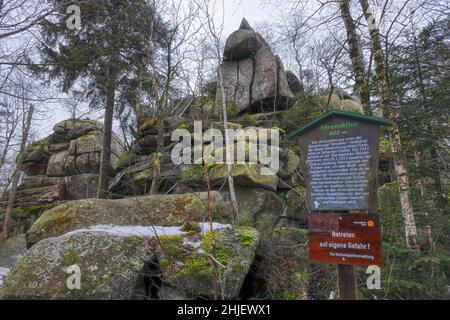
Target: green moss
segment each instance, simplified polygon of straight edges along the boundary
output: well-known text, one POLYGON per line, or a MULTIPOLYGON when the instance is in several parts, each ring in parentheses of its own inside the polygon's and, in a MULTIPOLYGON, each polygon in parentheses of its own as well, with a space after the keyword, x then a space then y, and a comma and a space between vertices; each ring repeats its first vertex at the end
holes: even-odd
POLYGON ((254 245, 255 244, 255 240, 252 234, 243 232, 239 235, 240 244, 245 247, 250 247, 254 245))
POLYGON ((149 119, 142 124, 139 128, 139 129, 141 132, 146 130, 147 129, 148 129, 155 126, 157 124, 157 120, 153 118, 152 118, 150 119, 149 119))
POLYGON ((80 288, 82 292, 91 293, 94 291, 104 283, 106 279, 102 277, 97 277, 89 275, 86 275, 86 273, 82 273, 81 276, 81 288, 80 288))
POLYGON ((34 147, 39 147, 46 151, 48 151, 48 149, 50 145, 51 144, 49 140, 45 139, 41 140, 39 140, 32 143, 31 146, 34 147))
MULTIPOLYGON (((217 233, 218 232, 214 233, 215 237, 214 236, 215 242, 215 248, 216 258, 221 264, 226 265, 230 256, 232 252, 232 246, 228 245, 223 242, 219 241, 217 233)), ((206 253, 211 254, 212 252, 212 234, 211 232, 207 232, 204 236, 203 241, 200 245, 200 248, 206 252, 206 253)))
POLYGON ((61 264, 64 266, 70 266, 76 264, 78 261, 79 263, 79 255, 80 253, 76 250, 73 249, 69 250, 60 257, 61 264))
POLYGON ((178 129, 182 129, 190 131, 188 132, 193 132, 193 126, 192 126, 188 124, 184 123, 180 125, 176 128, 178 129))
POLYGON ((174 236, 162 236, 158 237, 162 251, 163 251, 164 255, 170 259, 183 259, 183 257, 185 252, 183 249, 183 240, 184 236, 182 235, 178 235, 174 236))
POLYGON ((24 213, 29 214, 39 214, 43 212, 51 209, 61 204, 60 202, 54 202, 52 203, 42 204, 38 204, 27 207, 23 207, 22 209, 24 213))
POLYGON ((140 247, 144 246, 144 241, 142 237, 135 236, 131 236, 130 239, 135 245, 136 247, 140 247))
POLYGON ((213 268, 210 261, 207 257, 198 255, 191 255, 186 261, 185 265, 180 271, 178 275, 181 279, 196 278, 201 278, 202 281, 208 282, 212 282, 212 272, 213 268))
POLYGON ((386 138, 381 138, 379 142, 380 153, 384 155, 390 155, 391 151, 391 145, 390 140, 386 138))

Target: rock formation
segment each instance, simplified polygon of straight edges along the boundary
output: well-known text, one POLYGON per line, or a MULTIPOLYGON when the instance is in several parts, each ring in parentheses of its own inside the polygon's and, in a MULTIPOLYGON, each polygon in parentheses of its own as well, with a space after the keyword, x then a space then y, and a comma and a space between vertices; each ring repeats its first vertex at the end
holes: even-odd
POLYGON ((304 88, 301 82, 295 74, 291 71, 287 70, 286 73, 287 80, 289 85, 289 87, 292 93, 295 94, 299 93, 304 92, 304 88))
MULTIPOLYGON (((222 75, 225 97, 229 114, 232 115, 241 114, 248 111, 257 112, 262 112, 273 111, 284 109, 290 105, 289 98, 293 98, 284 69, 283 65, 279 57, 274 55, 272 50, 262 36, 253 30, 244 18, 239 29, 231 34, 228 38, 225 45, 223 61, 219 67, 222 75)), ((219 85, 217 89, 216 106, 222 106, 222 93, 219 85)))
MULTIPOLYGON (((27 149, 23 165, 23 169, 26 176, 18 189, 17 202, 24 204, 31 204, 54 201, 60 199, 78 199, 91 197, 95 195, 97 187, 98 174, 100 166, 100 156, 102 148, 102 123, 90 120, 81 120, 69 119, 56 124, 53 129, 53 133, 44 139, 35 142, 27 149)), ((116 167, 118 158, 122 152, 122 148, 117 137, 113 135, 111 150, 111 162, 114 169, 116 167)))

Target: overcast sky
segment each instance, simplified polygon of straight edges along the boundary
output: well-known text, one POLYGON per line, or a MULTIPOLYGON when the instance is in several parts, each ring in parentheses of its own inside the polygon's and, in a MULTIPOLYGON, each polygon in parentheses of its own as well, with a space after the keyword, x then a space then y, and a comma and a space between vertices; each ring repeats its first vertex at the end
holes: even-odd
POLYGON ((224 30, 224 35, 225 37, 238 28, 243 17, 245 17, 249 21, 250 25, 255 25, 259 22, 262 22, 265 16, 261 0, 233 0, 231 1, 225 1, 224 30))
MULTIPOLYGON (((224 7, 225 11, 223 16, 224 20, 223 41, 229 34, 238 29, 242 19, 245 17, 249 22, 253 26, 264 20, 264 18, 270 18, 270 13, 265 12, 262 5, 262 0, 226 0, 224 7)), ((42 115, 42 120, 39 121, 39 128, 37 134, 42 138, 52 133, 52 129, 55 124, 70 117, 70 114, 61 107, 60 108, 59 103, 52 103, 49 107, 49 111, 44 115, 42 115)), ((216 22, 217 24, 221 23, 222 18, 221 5, 219 0, 217 3, 216 22)), ((101 120, 102 112, 96 112, 89 115, 89 117, 97 120, 101 120)))

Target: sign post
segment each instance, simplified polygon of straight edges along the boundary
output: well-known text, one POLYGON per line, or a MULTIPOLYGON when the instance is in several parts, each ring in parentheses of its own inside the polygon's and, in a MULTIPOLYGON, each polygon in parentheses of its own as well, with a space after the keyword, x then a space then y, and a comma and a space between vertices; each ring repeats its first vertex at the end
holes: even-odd
POLYGON ((385 119, 356 113, 332 110, 289 135, 289 138, 297 138, 302 158, 302 166, 307 188, 307 205, 310 211, 309 222, 309 256, 311 261, 338 264, 340 299, 352 300, 357 298, 354 266, 382 265, 383 261, 381 242, 377 190, 379 151, 379 126, 389 124, 385 119))

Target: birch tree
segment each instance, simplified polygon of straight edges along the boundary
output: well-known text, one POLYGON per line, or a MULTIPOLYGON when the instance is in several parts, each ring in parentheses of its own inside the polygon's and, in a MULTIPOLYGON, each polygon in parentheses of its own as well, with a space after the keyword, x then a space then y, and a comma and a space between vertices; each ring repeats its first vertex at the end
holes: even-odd
POLYGON ((395 168, 399 190, 401 207, 404 221, 406 241, 407 245, 413 249, 420 250, 418 242, 418 235, 412 206, 409 193, 410 187, 407 169, 401 138, 400 131, 391 108, 389 77, 385 62, 385 58, 379 28, 372 9, 369 5, 368 0, 359 0, 362 9, 369 28, 372 49, 379 89, 381 97, 380 104, 383 116, 393 122, 389 128, 389 132, 391 140, 393 161, 395 168))

